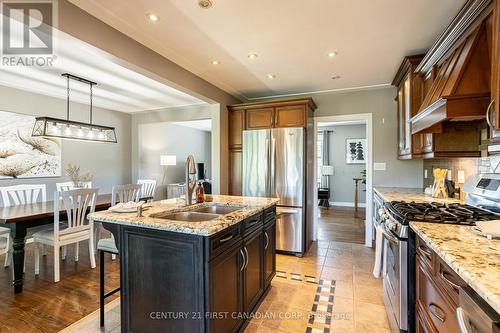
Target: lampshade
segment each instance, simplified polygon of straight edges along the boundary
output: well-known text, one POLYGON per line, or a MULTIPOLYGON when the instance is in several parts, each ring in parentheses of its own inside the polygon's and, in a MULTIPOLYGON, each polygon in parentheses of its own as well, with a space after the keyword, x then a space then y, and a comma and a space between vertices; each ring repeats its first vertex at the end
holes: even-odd
POLYGON ((322 175, 326 176, 333 175, 333 166, 328 165, 324 165, 321 167, 321 171, 322 175))
POLYGON ((176 165, 176 156, 174 155, 161 155, 160 158, 160 165, 165 166, 169 166, 176 165))

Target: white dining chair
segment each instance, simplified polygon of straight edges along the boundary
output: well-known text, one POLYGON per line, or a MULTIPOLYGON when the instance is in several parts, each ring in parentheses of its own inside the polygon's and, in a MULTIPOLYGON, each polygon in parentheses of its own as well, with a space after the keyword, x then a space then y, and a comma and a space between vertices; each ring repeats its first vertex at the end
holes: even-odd
MULTIPOLYGON (((33 204, 39 202, 46 202, 46 184, 22 184, 12 186, 0 187, 0 191, 4 207, 14 206, 26 204, 33 204)), ((13 248, 12 249, 13 241, 10 228, 0 227, 0 242, 5 242, 8 247, 4 263, 4 266, 7 267, 11 264, 13 248)), ((25 240, 26 244, 33 242, 33 238, 28 236, 25 240)), ((44 227, 36 229, 43 229, 44 227)))
MULTIPOLYGON (((73 182, 59 182, 61 183, 56 183, 56 190, 59 191, 66 191, 76 189, 76 188, 73 182)), ((82 183, 83 187, 81 188, 92 188, 92 182, 88 181, 90 182, 84 182, 82 183)))
MULTIPOLYGON (((90 206, 90 213, 94 212, 98 193, 98 189, 76 189, 62 192, 56 191, 54 194, 54 222, 52 230, 46 230, 38 232, 33 235, 35 246, 35 275, 39 275, 39 264, 40 260, 39 245, 42 244, 54 247, 54 282, 60 281, 60 247, 81 242, 88 239, 89 254, 91 269, 96 267, 95 259, 93 221, 86 219, 87 214, 87 210, 90 206), (60 230, 60 208, 61 200, 67 215, 67 226, 60 230)), ((78 254, 75 254, 75 261, 78 261, 78 254)))
POLYGON ((141 190, 140 197, 144 198, 145 197, 154 197, 155 192, 157 184, 157 181, 153 179, 139 179, 136 183, 142 185, 141 190))
MULTIPOLYGON (((113 186, 112 191, 111 206, 114 206, 118 203, 125 203, 130 201, 139 202, 142 185, 140 184, 127 184, 125 185, 119 185, 113 186)), ((99 226, 97 229, 96 242, 97 246, 96 249, 99 249, 99 244, 111 244, 116 249, 115 241, 112 235, 105 238, 101 239, 100 234, 101 234, 102 224, 99 224, 99 226)), ((112 252, 112 260, 116 260, 116 254, 112 252)))

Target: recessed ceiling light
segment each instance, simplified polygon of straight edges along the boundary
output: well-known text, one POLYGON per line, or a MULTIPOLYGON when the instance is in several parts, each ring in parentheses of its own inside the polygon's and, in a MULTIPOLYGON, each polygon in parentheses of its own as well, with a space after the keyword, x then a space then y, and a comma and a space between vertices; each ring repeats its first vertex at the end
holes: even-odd
POLYGON ((336 79, 340 79, 342 77, 338 75, 334 75, 336 76, 332 76, 331 79, 336 80, 336 79))
POLYGON ((215 60, 211 61, 211 64, 214 65, 219 65, 220 64, 219 61, 215 60))
POLYGON ((204 9, 207 9, 213 6, 213 4, 211 0, 199 0, 198 3, 199 6, 204 9))
POLYGON ((272 79, 276 78, 276 75, 274 74, 267 74, 267 78, 272 79))
POLYGON ((248 53, 248 58, 253 59, 257 58, 258 56, 258 54, 254 53, 250 53, 249 55, 248 53))
POLYGON ((337 54, 338 56, 338 52, 329 52, 328 55, 331 59, 332 58, 336 56, 337 54))
POLYGON ((147 14, 148 19, 153 22, 156 22, 160 20, 158 19, 160 19, 158 15, 150 13, 151 14, 147 14))

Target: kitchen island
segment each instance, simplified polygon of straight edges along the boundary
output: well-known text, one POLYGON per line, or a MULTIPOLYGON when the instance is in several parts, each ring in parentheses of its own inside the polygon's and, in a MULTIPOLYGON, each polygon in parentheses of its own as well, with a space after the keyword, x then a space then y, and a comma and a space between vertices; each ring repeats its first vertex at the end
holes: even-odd
POLYGON ((98 212, 90 215, 91 220, 102 222, 105 228, 113 233, 120 254, 121 316, 121 332, 236 332, 243 330, 250 314, 265 294, 275 273, 275 257, 276 199, 226 196, 213 196, 213 202, 193 205, 186 207, 177 203, 175 199, 155 202, 145 205, 141 216, 131 213, 98 212))

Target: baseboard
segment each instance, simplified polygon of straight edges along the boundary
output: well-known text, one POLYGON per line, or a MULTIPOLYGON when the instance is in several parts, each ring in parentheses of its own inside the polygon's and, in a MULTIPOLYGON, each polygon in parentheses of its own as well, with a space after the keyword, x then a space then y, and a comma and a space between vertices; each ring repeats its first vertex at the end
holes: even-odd
MULTIPOLYGON (((351 207, 354 207, 354 202, 340 202, 330 201, 329 204, 333 206, 351 207)), ((363 208, 367 207, 366 206, 366 204, 364 203, 358 203, 358 207, 363 208)))

